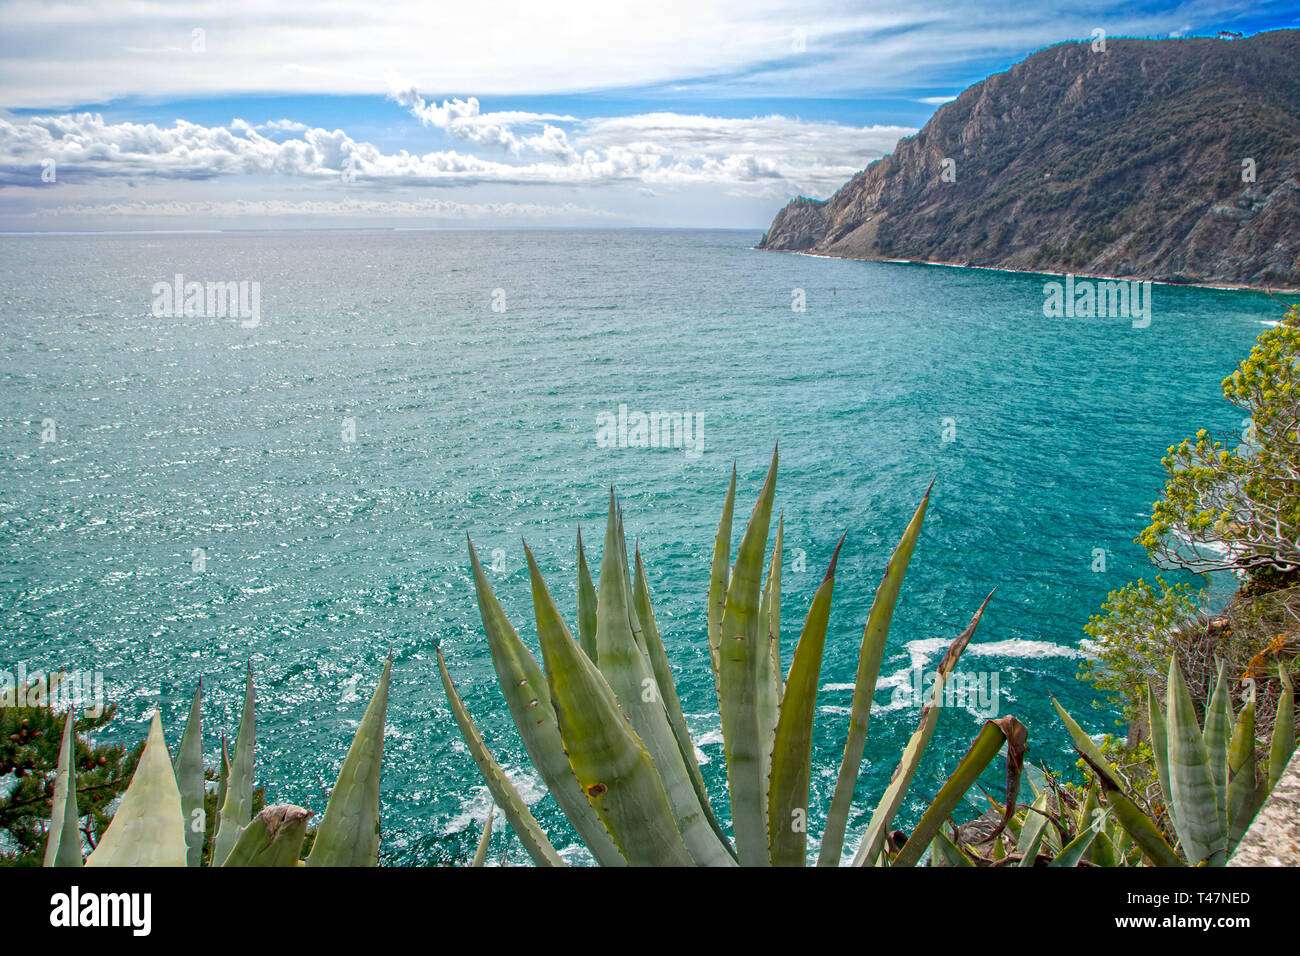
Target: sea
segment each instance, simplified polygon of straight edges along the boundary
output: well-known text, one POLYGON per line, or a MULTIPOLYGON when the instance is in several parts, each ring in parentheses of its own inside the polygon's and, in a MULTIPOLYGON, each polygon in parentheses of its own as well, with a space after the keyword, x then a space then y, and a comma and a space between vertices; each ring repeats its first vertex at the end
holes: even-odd
MULTIPOLYGON (((597 569, 610 488, 645 561, 657 617, 717 815, 729 821, 720 721, 705 643, 705 605, 713 540, 733 465, 739 478, 734 548, 778 446, 777 509, 784 519, 782 641, 786 668, 811 597, 844 534, 817 707, 809 830, 815 851, 843 749, 859 642, 874 592, 897 540, 932 480, 931 505, 890 630, 848 840, 859 837, 920 714, 914 690, 990 591, 993 597, 958 670, 989 691, 946 706, 898 824, 913 823, 989 716, 1013 715, 1029 727, 1029 762, 1072 775, 1075 758, 1050 702, 1053 695, 1092 733, 1122 732, 1116 708, 1077 678, 1085 625, 1115 588, 1158 573, 1135 540, 1163 486, 1165 450, 1203 427, 1232 445, 1246 426, 1220 385, 1282 308, 1263 293, 1153 285, 1148 316, 1047 316, 1044 275, 755 251, 757 230, 377 230, 0 236, 0 670, 93 672, 118 712, 99 738, 134 745, 157 708, 173 749, 201 679, 206 760, 215 767, 222 735, 234 739, 247 667, 256 682, 256 781, 268 800, 320 811, 387 656, 393 660, 382 782, 382 865, 466 864, 492 803, 451 717, 435 664, 438 645, 487 742, 568 861, 591 862, 527 760, 496 683, 475 600, 466 541, 472 538, 504 607, 530 646, 537 647, 522 544, 527 541, 573 627, 577 531, 597 569)), ((499 817, 492 862, 525 865, 523 848, 499 817)), ((996 794, 1004 771, 995 763, 981 783, 996 794)))

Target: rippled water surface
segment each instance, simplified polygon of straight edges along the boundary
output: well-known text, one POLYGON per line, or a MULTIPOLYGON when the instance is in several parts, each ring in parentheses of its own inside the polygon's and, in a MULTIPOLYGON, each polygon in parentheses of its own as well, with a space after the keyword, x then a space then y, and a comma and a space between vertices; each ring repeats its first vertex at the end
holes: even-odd
MULTIPOLYGON (((962 669, 999 678, 998 707, 1030 725, 1031 758, 1064 767, 1070 754, 1047 697, 1056 694, 1098 733, 1113 719, 1074 678, 1082 626, 1111 589, 1150 571, 1133 540, 1162 484, 1161 453, 1199 427, 1237 435, 1242 416, 1221 398, 1219 384, 1278 310, 1264 295, 1156 286, 1151 326, 1136 330, 1128 319, 1044 319, 1043 277, 755 252, 752 232, 348 232, 0 238, 0 610, 7 668, 103 670, 120 740, 138 740, 155 704, 174 744, 197 679, 203 677, 208 757, 236 724, 243 669, 251 660, 258 690, 258 778, 271 802, 299 802, 319 811, 387 653, 395 657, 383 780, 385 864, 467 861, 489 801, 447 710, 432 651, 438 642, 486 737, 567 856, 584 858, 518 745, 481 636, 464 538, 472 535, 506 608, 530 643, 533 628, 521 539, 527 539, 572 620, 577 526, 598 562, 607 490, 615 485, 646 561, 659 620, 719 813, 726 818, 725 766, 703 631, 710 547, 733 460, 739 469, 739 514, 748 515, 775 442, 782 456, 777 501, 785 520, 783 624, 787 665, 801 619, 838 538, 845 531, 818 707, 811 832, 817 833, 837 770, 862 625, 889 552, 932 477, 933 503, 891 631, 852 832, 859 832, 914 725, 917 710, 894 695, 913 664, 931 668, 989 590, 998 588, 962 669), (182 273, 187 280, 260 282, 261 325, 214 317, 154 317, 152 287, 182 273), (599 447, 596 417, 619 408, 700 415, 703 451, 599 447), (41 442, 49 418, 57 440, 41 442)), ((911 817, 961 757, 980 720, 970 709, 947 708, 914 789, 911 817)))

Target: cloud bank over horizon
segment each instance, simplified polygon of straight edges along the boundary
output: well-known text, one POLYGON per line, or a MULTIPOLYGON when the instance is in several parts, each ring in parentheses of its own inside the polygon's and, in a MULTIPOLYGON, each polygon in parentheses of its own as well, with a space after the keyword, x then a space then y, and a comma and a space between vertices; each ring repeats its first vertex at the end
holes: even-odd
POLYGON ((1070 0, 1045 7, 959 3, 693 2, 666 0, 655 7, 583 0, 523 5, 484 0, 471 8, 326 0, 305 11, 240 0, 224 4, 113 0, 105 2, 0 0, 7 52, 0 67, 0 228, 28 229, 33 223, 293 215, 467 221, 539 221, 665 225, 748 225, 766 222, 773 210, 796 193, 823 197, 917 129, 915 122, 982 76, 1050 43, 1085 37, 1100 24, 1112 35, 1175 35, 1213 24, 1246 26, 1282 7, 1273 3, 1114 4, 1107 13, 1070 0), (280 115, 265 113, 268 96, 286 107, 280 115), (902 122, 890 99, 913 104, 902 122))

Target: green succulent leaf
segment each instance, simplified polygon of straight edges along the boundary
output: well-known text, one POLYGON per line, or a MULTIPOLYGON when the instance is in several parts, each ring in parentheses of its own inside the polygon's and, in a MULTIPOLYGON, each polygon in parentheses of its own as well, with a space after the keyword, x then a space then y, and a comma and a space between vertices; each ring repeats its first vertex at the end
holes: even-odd
POLYGON ((900 592, 908 565, 921 530, 930 493, 929 488, 904 532, 889 561, 875 595, 862 638, 852 698, 848 733, 819 854, 818 866, 839 866, 848 821, 867 737, 872 701, 894 608, 900 592))
POLYGON ((883 847, 889 829, 898 810, 901 806, 917 769, 937 725, 941 711, 943 688, 958 662, 962 653, 975 633, 984 611, 992 597, 991 592, 977 610, 966 629, 952 642, 938 665, 931 699, 922 709, 917 728, 909 741, 887 788, 879 803, 853 861, 853 865, 861 866, 875 862, 883 847))
POLYGON ((662 781, 648 750, 629 722, 607 680, 575 642, 560 615, 530 552, 526 548, 539 634, 545 668, 561 734, 573 771, 592 805, 630 866, 689 866, 695 863, 680 834, 662 781))
POLYGON ((217 867, 223 863, 238 840, 239 832, 251 820, 254 769, 255 727, 254 705, 255 695, 250 663, 247 674, 245 698, 224 800, 220 809, 217 833, 214 842, 212 864, 217 867))
POLYGON ((1156 700, 1155 691, 1152 685, 1147 683, 1147 702, 1152 751, 1157 773, 1162 799, 1166 808, 1172 808, 1173 802, 1169 782, 1169 755, 1168 734, 1164 716, 1156 700))
POLYGON ((493 828, 493 819, 495 815, 495 805, 493 805, 488 812, 476 851, 471 863, 471 867, 476 868, 484 867, 488 856, 493 828))
POLYGON ((1215 785, 1218 811, 1220 816, 1220 828, 1227 832, 1227 805, 1226 800, 1229 775, 1229 750, 1233 725, 1231 694, 1224 666, 1220 661, 1218 666, 1216 683, 1206 712, 1203 736, 1206 748, 1209 768, 1215 785))
POLYGON ((74 768, 76 747, 74 711, 70 706, 65 717, 65 724, 59 756, 43 865, 47 867, 82 867, 81 835, 78 826, 79 816, 74 768))
POLYGON ((98 845, 86 860, 86 867, 182 867, 186 865, 187 850, 180 794, 164 737, 159 713, 155 710, 145 748, 131 781, 108 827, 98 845))
POLYGON ((454 717, 470 752, 497 806, 501 808, 532 859, 539 866, 567 866, 547 837, 513 784, 490 752, 454 685, 447 670, 440 646, 436 649, 440 676, 454 717))
POLYGON ((241 832, 239 839, 222 865, 226 867, 295 867, 303 864, 300 857, 312 811, 292 805, 278 805, 263 809, 241 832))
POLYGON ((736 850, 742 866, 766 866, 770 862, 766 805, 767 781, 763 775, 765 742, 759 725, 758 688, 761 660, 769 659, 770 649, 766 640, 760 642, 758 630, 763 565, 775 489, 778 456, 775 450, 763 488, 743 536, 727 590, 719 651, 719 702, 736 850))
POLYGON ((1098 835, 1103 829, 1107 816, 1106 811, 1098 809, 1090 823, 1080 829, 1078 833, 1070 842, 1065 845, 1049 864, 1050 867, 1076 867, 1088 853, 1098 835))
POLYGON ((581 647, 593 663, 597 663, 597 646, 596 642, 598 598, 586 558, 580 529, 577 538, 577 589, 578 639, 581 647))
MULTIPOLYGON (((970 788, 1005 745, 1007 752, 1009 807, 1014 807, 1014 800, 1019 788, 1019 779, 1027 742, 1027 728, 1013 716, 986 721, 967 753, 945 783, 892 862, 893 867, 915 866, 931 842, 941 835, 942 826, 970 788)), ((1004 813, 1002 824, 992 835, 997 836, 1009 815, 1004 813)))
POLYGON ((975 865, 965 852, 960 849, 941 830, 935 834, 931 845, 932 849, 931 866, 964 867, 974 867, 975 865))
POLYGON ((1173 819, 1183 851, 1192 866, 1206 860, 1212 865, 1221 864, 1225 860, 1227 836, 1223 818, 1220 813, 1217 790, 1204 737, 1198 724, 1193 702, 1175 656, 1170 665, 1168 688, 1167 725, 1169 740, 1169 769, 1173 819))
POLYGON ((1268 788, 1270 792, 1285 771, 1295 747, 1294 687, 1286 665, 1279 660, 1279 676, 1283 685, 1279 696, 1271 742, 1268 778, 1268 788))
MULTIPOLYGON (((1075 748, 1096 774, 1106 804, 1125 833, 1134 840, 1148 859, 1157 866, 1183 866, 1183 862, 1165 839, 1158 826, 1138 808, 1119 781, 1099 748, 1053 697, 1052 702, 1068 732, 1075 748)), ((1117 858, 1123 854, 1122 848, 1115 847, 1117 858)))
POLYGON ((1048 820, 1046 813, 1048 806, 1048 795, 1046 791, 1040 791, 1026 813, 1025 818, 1016 842, 1016 852, 1023 855, 1027 855, 1031 845, 1036 848, 1040 846, 1043 838, 1043 831, 1047 828, 1048 820))
POLYGON ((1252 680, 1248 699, 1237 719, 1229 751, 1229 781, 1227 795, 1228 853, 1232 852, 1246 831, 1261 806, 1266 793, 1266 781, 1260 779, 1257 766, 1255 730, 1256 702, 1254 684, 1252 680))
POLYGON ((777 533, 764 589, 760 600, 757 638, 760 655, 757 664, 758 670, 756 682, 760 764, 760 778, 770 789, 771 757, 780 708, 782 679, 779 652, 779 645, 783 519, 779 516, 777 533))
POLYGON ((619 706, 651 756, 672 809, 680 835, 697 864, 728 866, 736 863, 708 821, 668 717, 664 695, 657 681, 632 603, 630 576, 616 502, 611 492, 606 535, 598 586, 597 667, 614 693, 619 706))
POLYGON ((772 866, 806 866, 806 849, 810 788, 812 735, 819 678, 834 586, 834 572, 843 538, 837 545, 824 578, 813 597, 803 629, 796 647, 775 730, 768 798, 770 858, 772 866))
POLYGON ((737 477, 734 463, 730 483, 716 535, 711 565, 707 613, 707 634, 710 658, 715 684, 720 694, 719 657, 722 622, 725 611, 726 597, 729 584, 731 540, 737 477))
MULTIPOLYGON (((478 603, 495 670, 509 710, 531 761, 561 809, 601 866, 623 866, 626 862, 579 785, 564 750, 546 677, 504 612, 470 542, 469 549, 478 603)), ((596 658, 592 623, 592 646, 588 656, 593 662, 596 658)), ((580 601, 582 571, 580 566, 580 601)))
POLYGON ((712 808, 672 674, 671 666, 656 622, 639 547, 635 551, 633 601, 635 613, 642 626, 642 636, 673 732, 699 803, 718 839, 730 855, 735 856, 728 839, 712 808))
POLYGON ((178 788, 180 792, 187 844, 187 865, 191 867, 201 867, 205 831, 204 808, 205 789, 202 746, 200 705, 201 701, 201 683, 195 692, 176 758, 175 767, 178 788))
POLYGON ((380 841, 380 788, 386 714, 392 662, 390 656, 385 662, 376 689, 359 725, 329 797, 307 864, 311 866, 333 866, 372 867, 378 865, 380 841))
MULTIPOLYGON (((1025 846, 1017 846, 1017 852, 1022 854, 1017 866, 1022 867, 1035 867, 1048 828, 1045 819, 1042 824, 1032 828, 1032 836, 1025 846)), ((1025 830, 1029 830, 1030 825, 1026 824, 1025 830)))

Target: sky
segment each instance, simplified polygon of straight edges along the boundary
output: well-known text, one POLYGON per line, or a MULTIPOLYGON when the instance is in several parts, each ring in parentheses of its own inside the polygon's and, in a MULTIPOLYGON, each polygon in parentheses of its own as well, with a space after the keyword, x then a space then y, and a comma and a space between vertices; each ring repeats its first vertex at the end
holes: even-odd
POLYGON ((1300 0, 1194 0, 1180 3, 963 0, 852 1, 704 0, 424 3, 359 0, 184 2, 180 0, 0 0, 0 232, 283 228, 622 227, 763 228, 794 195, 824 198, 970 85, 1053 43, 1086 40, 1099 28, 1109 36, 1202 36, 1300 26, 1300 0))

